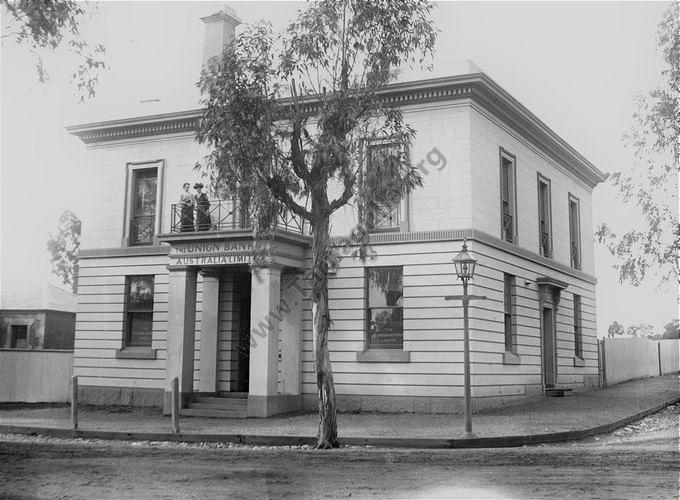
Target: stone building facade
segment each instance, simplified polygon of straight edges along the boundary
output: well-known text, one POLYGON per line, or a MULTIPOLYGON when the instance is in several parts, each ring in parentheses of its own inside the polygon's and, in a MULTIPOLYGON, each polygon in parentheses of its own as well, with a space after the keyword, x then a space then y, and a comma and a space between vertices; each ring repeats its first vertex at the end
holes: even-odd
MULTIPOLYGON (((358 220, 356 210, 349 207, 335 215, 332 226, 341 259, 329 280, 332 323, 329 343, 340 410, 455 412, 461 410, 463 397, 463 306, 443 298, 463 291, 451 261, 465 239, 479 263, 470 292, 488 299, 471 303, 470 316, 473 405, 478 409, 541 396, 554 386, 585 390, 599 382, 595 321, 596 307, 592 231, 592 191, 604 175, 501 87, 469 62, 453 76, 392 84, 384 97, 398 104, 417 135, 409 153, 424 177, 424 186, 404 197, 377 221, 370 241, 376 257, 363 263, 344 254, 343 238, 358 220)), ((236 199, 211 200, 209 229, 197 231, 184 224, 178 201, 182 184, 194 180, 193 165, 208 153, 194 139, 199 110, 77 125, 69 128, 89 149, 88 175, 95 179, 89 211, 83 212, 74 366, 84 401, 163 406, 169 412, 171 381, 178 377, 184 413, 259 417, 317 405, 308 285, 310 239, 305 226, 283 213, 265 265, 252 266, 252 236, 246 214, 236 199)), ((206 18, 208 39, 229 40, 238 21, 231 12, 206 18)))

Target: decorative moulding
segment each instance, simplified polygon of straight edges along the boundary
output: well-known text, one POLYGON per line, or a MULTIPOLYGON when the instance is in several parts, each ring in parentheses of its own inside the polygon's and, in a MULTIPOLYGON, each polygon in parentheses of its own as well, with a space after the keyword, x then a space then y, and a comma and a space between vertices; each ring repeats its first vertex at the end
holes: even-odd
MULTIPOLYGON (((385 104, 397 106, 418 105, 433 102, 454 101, 464 99, 472 99, 512 127, 592 187, 605 179, 604 174, 501 87, 483 73, 456 76, 392 84, 379 93, 385 104)), ((99 143, 108 141, 191 131, 195 131, 202 112, 198 109, 188 111, 71 126, 66 130, 88 144, 99 143)), ((302 106, 303 112, 312 115, 316 113, 320 102, 312 95, 302 106)), ((282 98, 279 103, 284 107, 291 104, 291 98, 282 98)))

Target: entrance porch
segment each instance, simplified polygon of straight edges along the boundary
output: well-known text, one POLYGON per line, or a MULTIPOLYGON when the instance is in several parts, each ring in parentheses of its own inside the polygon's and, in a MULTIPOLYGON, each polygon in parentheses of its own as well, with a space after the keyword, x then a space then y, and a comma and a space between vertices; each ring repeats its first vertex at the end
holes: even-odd
POLYGON ((167 235, 162 239, 171 245, 169 269, 167 351, 163 410, 165 415, 171 412, 172 380, 178 378, 182 413, 192 415, 236 417, 264 417, 299 409, 301 405, 300 386, 300 348, 301 312, 304 301, 302 283, 306 237, 299 235, 282 235, 268 242, 263 255, 254 263, 253 241, 242 234, 198 234, 188 235, 167 235))

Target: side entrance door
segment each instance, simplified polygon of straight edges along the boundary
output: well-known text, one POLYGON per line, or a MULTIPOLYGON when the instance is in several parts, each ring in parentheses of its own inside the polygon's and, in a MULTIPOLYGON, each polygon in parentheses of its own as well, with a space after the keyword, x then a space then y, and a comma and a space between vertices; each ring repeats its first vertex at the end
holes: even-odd
POLYGON ((556 383, 556 347, 554 331, 554 320, 552 308, 544 307, 542 309, 541 328, 542 332, 543 362, 543 375, 545 387, 548 388, 554 387, 556 383))

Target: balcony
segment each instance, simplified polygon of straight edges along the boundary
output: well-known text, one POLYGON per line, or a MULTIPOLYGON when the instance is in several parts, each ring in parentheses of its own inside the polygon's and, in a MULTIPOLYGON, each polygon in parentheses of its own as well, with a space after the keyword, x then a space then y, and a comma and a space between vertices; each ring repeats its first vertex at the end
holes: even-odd
POLYGON ((505 241, 512 243, 514 242, 514 221, 513 216, 509 213, 503 212, 503 237, 505 241))
POLYGON ((572 240, 570 243, 570 263, 572 268, 579 269, 581 268, 580 252, 580 248, 576 242, 572 240))
POLYGON ((542 230, 541 233, 541 255, 548 258, 552 257, 551 251, 552 247, 550 233, 546 231, 542 230))
POLYGON ((135 215, 130 219, 129 240, 131 246, 136 246, 151 245, 153 242, 155 231, 155 215, 135 215))
MULTIPOLYGON (((206 210, 199 207, 184 207, 179 204, 171 204, 171 233, 186 233, 220 231, 239 231, 253 229, 248 212, 248 207, 237 198, 223 200, 210 200, 210 205, 206 210)), ((305 221, 296 216, 287 210, 283 210, 277 215, 276 224, 276 229, 303 235, 309 233, 305 221)))
POLYGON ((371 208, 367 209, 366 216, 368 227, 371 232, 386 232, 399 231, 400 225, 400 199, 393 202, 373 202, 371 208))

